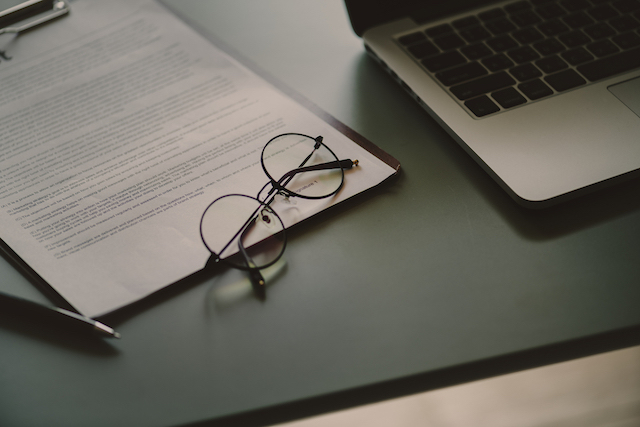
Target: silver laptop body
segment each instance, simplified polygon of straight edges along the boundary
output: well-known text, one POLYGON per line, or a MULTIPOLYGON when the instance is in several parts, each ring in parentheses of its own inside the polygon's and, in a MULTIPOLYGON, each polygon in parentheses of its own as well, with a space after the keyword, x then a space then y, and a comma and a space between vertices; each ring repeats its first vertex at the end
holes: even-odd
MULTIPOLYGON (((640 69, 635 69, 593 82, 586 80, 585 84, 535 100, 524 97, 525 102, 514 107, 501 108, 489 92, 486 96, 498 106, 499 111, 479 117, 465 106, 465 100, 461 100, 427 70, 422 62, 406 52, 408 47, 400 41, 413 34, 455 22, 474 14, 492 10, 513 2, 489 4, 471 12, 467 11, 431 21, 418 23, 409 16, 401 16, 389 22, 381 22, 369 28, 358 28, 368 51, 415 99, 516 201, 527 207, 545 207, 640 174, 640 69)), ((350 15, 357 13, 354 6, 346 1, 350 15)), ((375 7, 375 2, 369 2, 370 7, 375 7)))

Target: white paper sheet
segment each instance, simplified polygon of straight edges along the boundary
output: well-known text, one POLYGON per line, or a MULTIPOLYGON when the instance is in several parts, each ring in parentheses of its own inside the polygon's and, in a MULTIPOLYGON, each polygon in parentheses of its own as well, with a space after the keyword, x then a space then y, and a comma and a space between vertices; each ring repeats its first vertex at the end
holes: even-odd
POLYGON ((288 226, 383 181, 396 171, 257 77, 153 1, 87 0, 72 3, 71 15, 18 37, 0 37, 0 48, 10 60, 0 59, 0 237, 80 312, 91 317, 101 315, 130 303, 201 269, 210 255, 199 237, 199 220, 208 203, 227 192, 254 195, 268 181, 259 164, 261 147, 273 136, 289 131, 321 136, 340 158, 358 158, 360 166, 347 172, 345 185, 337 198, 321 201, 301 201, 284 220, 288 226))

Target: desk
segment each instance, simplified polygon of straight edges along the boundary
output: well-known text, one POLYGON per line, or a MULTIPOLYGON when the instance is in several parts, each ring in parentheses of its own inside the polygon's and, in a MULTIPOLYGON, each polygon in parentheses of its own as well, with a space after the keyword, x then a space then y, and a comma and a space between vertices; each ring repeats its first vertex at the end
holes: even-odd
MULTIPOLYGON (((287 271, 270 287, 266 304, 249 297, 226 304, 214 303, 215 292, 242 274, 225 270, 214 276, 197 275, 105 319, 124 336, 119 342, 86 340, 0 314, 0 426, 141 426, 266 424, 449 385, 640 343, 640 267, 640 186, 637 181, 545 211, 529 211, 517 206, 448 136, 365 55, 361 42, 351 31, 341 0, 180 0, 169 2, 196 24, 218 36, 267 71, 399 159, 404 169, 398 178, 293 229, 286 255, 287 271)), ((5 260, 0 260, 1 288, 37 299, 42 297, 5 260)))

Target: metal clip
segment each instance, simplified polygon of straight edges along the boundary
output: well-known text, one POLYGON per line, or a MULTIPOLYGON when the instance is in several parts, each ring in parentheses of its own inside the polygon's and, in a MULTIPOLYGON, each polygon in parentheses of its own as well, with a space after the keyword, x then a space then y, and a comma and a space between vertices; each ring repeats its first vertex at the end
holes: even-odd
POLYGON ((17 34, 36 27, 63 16, 69 13, 70 7, 66 0, 29 0, 0 12, 0 34, 9 33, 13 33, 17 34))

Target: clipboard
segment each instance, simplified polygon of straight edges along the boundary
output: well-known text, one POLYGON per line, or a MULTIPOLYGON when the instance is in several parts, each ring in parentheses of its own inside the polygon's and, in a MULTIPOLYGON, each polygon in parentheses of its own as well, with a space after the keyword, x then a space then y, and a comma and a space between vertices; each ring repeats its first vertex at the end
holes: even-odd
MULTIPOLYGON (((38 257, 29 254, 29 257, 25 256, 31 248, 24 249, 24 246, 17 245, 18 242, 23 243, 29 239, 24 239, 16 233, 12 237, 13 240, 8 240, 4 235, 0 241, 0 251, 5 259, 9 260, 16 268, 26 274, 27 279, 46 295, 50 299, 60 306, 67 307, 72 310, 94 317, 98 317, 122 308, 146 297, 160 290, 201 270, 204 266, 204 261, 201 265, 198 257, 200 253, 193 257, 183 260, 184 262, 163 263, 161 267, 167 265, 174 265, 178 266, 171 271, 172 276, 168 278, 164 272, 160 273, 152 268, 143 268, 138 266, 136 271, 152 272, 143 277, 140 275, 135 277, 135 285, 141 289, 132 295, 126 294, 126 301, 122 300, 122 296, 126 291, 125 287, 130 283, 134 283, 127 278, 123 279, 120 283, 115 283, 120 287, 116 287, 114 292, 109 287, 100 288, 102 284, 95 280, 87 280, 88 276, 96 274, 96 265, 93 263, 91 268, 86 268, 79 273, 74 275, 75 282, 68 280, 69 275, 65 273, 67 266, 60 267, 56 264, 55 270, 45 263, 52 261, 55 254, 49 255, 43 251, 49 251, 48 247, 42 248, 33 243, 32 248, 42 252, 46 256, 38 257), (69 297, 73 295, 74 289, 71 288, 78 282, 83 282, 92 283, 91 294, 94 300, 77 302, 85 296, 78 297, 74 299, 69 297), (96 293, 96 289, 100 289, 101 292, 96 293), (162 275, 161 279, 157 278, 162 275), (55 271, 55 275, 51 274, 55 271), (71 281, 71 286, 68 285, 71 281)), ((250 61, 243 57, 216 38, 209 34, 194 28, 191 22, 185 22, 180 15, 176 18, 170 16, 178 14, 164 8, 164 6, 154 6, 154 2, 144 0, 144 3, 147 7, 146 11, 151 10, 157 10, 156 14, 153 19, 163 22, 168 22, 174 26, 179 36, 189 40, 194 40, 202 47, 207 46, 207 49, 213 49, 220 50, 220 57, 227 61, 238 63, 238 69, 246 69, 248 77, 255 75, 256 81, 264 81, 259 86, 267 89, 269 93, 273 92, 278 98, 286 99, 287 98, 291 101, 290 105, 298 105, 291 112, 293 117, 315 117, 320 120, 316 122, 319 127, 323 127, 322 122, 333 130, 337 131, 336 134, 340 134, 358 146, 370 155, 372 159, 377 158, 376 164, 386 164, 385 169, 378 174, 380 181, 371 184, 362 182, 361 187, 357 187, 353 191, 353 196, 377 185, 393 176, 395 176, 399 173, 400 163, 394 158, 357 133, 328 114, 306 99, 301 96, 284 84, 270 76, 250 61), (224 59, 223 53, 227 55, 229 59, 224 59)), ((124 230, 121 236, 129 229, 128 223, 133 222, 132 226, 154 216, 145 216, 141 221, 137 220, 144 215, 138 215, 138 218, 132 217, 131 221, 125 217, 121 220, 114 212, 110 217, 106 217, 97 224, 99 231, 89 231, 85 226, 81 226, 75 223, 74 227, 78 227, 78 232, 83 234, 74 241, 73 246, 67 246, 75 251, 69 254, 73 255, 85 248, 85 243, 87 243, 86 248, 103 240, 124 230), (127 225, 117 224, 115 228, 102 230, 102 223, 110 220, 118 222, 127 221, 127 225)), ((58 0, 61 4, 59 10, 53 12, 54 0, 35 2, 32 1, 19 4, 22 6, 28 3, 32 8, 37 4, 41 6, 45 3, 52 6, 52 11, 48 10, 44 12, 45 16, 36 15, 34 18, 27 18, 26 22, 18 25, 14 23, 10 31, 16 33, 30 29, 56 18, 63 16, 69 13, 69 8, 67 2, 62 0, 58 0)), ((59 209, 53 205, 61 202, 64 206, 60 205, 60 209, 66 209, 73 210, 77 206, 68 205, 66 199, 54 200, 61 197, 62 193, 58 194, 47 193, 42 196, 47 196, 54 204, 43 206, 48 209, 59 209)), ((73 18, 68 21, 72 23, 76 19, 84 24, 92 20, 80 20, 79 18, 83 16, 87 13, 87 8, 83 8, 81 3, 74 5, 75 10, 73 18)), ((143 265, 151 265, 151 263, 146 261, 157 259, 151 256, 148 256, 147 252, 155 250, 156 247, 145 246, 145 251, 141 250, 137 252, 141 254, 138 258, 146 257, 141 260, 148 263, 143 265)), ((165 209, 166 204, 161 206, 154 206, 150 212, 160 212, 164 213, 174 206, 178 206, 179 202, 170 201, 171 206, 165 209)), ((135 187, 134 191, 127 187, 127 194, 135 192, 136 193, 124 202, 129 203, 130 201, 133 205, 136 196, 140 198, 145 192, 135 190, 139 187, 135 187)), ((98 40, 108 34, 120 32, 121 28, 114 28, 105 24, 106 31, 96 36, 98 40)), ((144 201, 144 209, 149 209, 146 202, 155 203, 152 198, 148 200, 141 200, 134 206, 138 209, 144 201)), ((133 17, 128 16, 132 22, 127 24, 131 26, 138 23, 142 15, 133 17)), ((89 181, 82 181, 80 191, 88 191, 89 181)), ((200 247, 192 244, 193 249, 190 253, 202 252, 200 247)), ((27 199, 34 195, 26 195, 26 197, 19 200, 19 203, 27 203, 27 199)), ((318 207, 319 211, 309 213, 308 216, 312 216, 328 207, 318 207)), ((128 8, 124 8, 124 11, 118 8, 118 12, 123 15, 128 13, 128 8)), ((112 268, 105 264, 101 264, 97 266, 103 269, 112 268)), ((140 179, 136 174, 122 178, 140 179)), ((167 190, 166 185, 162 188, 158 183, 158 189, 163 191, 167 190)), ((87 212, 87 216, 93 211, 82 208, 82 212, 87 212)), ((44 165, 38 164, 39 170, 45 171, 44 165)), ((10 13, 17 13, 18 9, 12 8, 10 13)), ((159 25, 153 28, 168 28, 165 26, 159 25)), ((31 209, 31 205, 24 207, 25 211, 31 209)), ((169 47, 177 46, 173 40, 169 47)), ((24 218, 21 209, 19 220, 24 218)), ((13 19, 17 19, 19 15, 11 15, 13 19)), ((163 100, 153 101, 157 103, 165 102, 163 97, 163 100)), ((7 16, 7 11, 1 12, 3 16, 7 16)), ((88 43, 84 40, 81 40, 76 43, 88 43)), ((123 210, 127 207, 123 205, 116 208, 122 208, 123 210)), ((113 247, 106 247, 106 250, 111 251, 113 247)), ((108 187, 103 188, 95 188, 101 191, 108 187)), ((180 236, 179 232, 171 237, 180 236)), ((69 239, 74 238, 75 234, 69 236, 69 239)), ((152 183, 157 182, 153 180, 146 180, 152 183)), ((201 192, 193 196, 196 197, 203 193, 201 192)), ((95 183, 95 185, 101 184, 105 181, 95 183)), ((51 246, 56 249, 62 246, 51 246)), ((113 262, 121 262, 123 258, 113 262)), ((154 40, 163 40, 160 38, 154 38, 154 40)), ((35 65, 29 64, 27 66, 35 67, 35 65)), ((65 263, 70 257, 61 262, 65 263)), ((98 4, 100 0, 93 0, 98 4)), ((33 41, 33 45, 37 45, 37 42, 33 41)), ((195 152, 189 151, 191 156, 195 152)), ((72 191, 67 189, 67 186, 64 191, 72 191)), ((78 191, 75 186, 73 191, 78 191)), ((31 9, 31 13, 37 10, 31 9)), ((20 17, 25 18, 24 13, 20 17)), ((115 19, 111 15, 109 19, 115 19)), ((59 57, 59 51, 55 54, 59 57)), ((203 144, 199 144, 195 147, 199 147, 203 144)), ((118 269, 120 273, 124 269, 118 269)), ((72 49, 76 47, 70 47, 67 49, 72 49)), ((50 95, 53 97, 61 95, 50 95)), ((44 9, 37 9, 41 12, 44 9)), ((153 55, 160 55, 154 52, 153 55)), ((0 0, 0 5, 2 5, 2 0, 0 0)), ((125 33, 124 37, 130 33, 125 33)), ((173 215, 170 211, 168 215, 173 215)), ((160 256, 165 256, 165 254, 160 254, 160 256)), ((68 244, 64 241, 63 245, 68 244)), ((172 136, 168 134, 167 138, 172 136)), ((150 165, 154 167, 159 165, 150 165)), ((45 187, 46 190, 51 187, 45 187)), ((70 233, 75 231, 71 229, 70 233)), ((51 243, 58 244, 55 241, 51 243)), ((134 5, 132 8, 138 7, 134 5)), ((183 200, 181 198, 175 200, 183 200)), ((92 13, 97 13, 93 10, 92 13)), ((289 105, 289 100, 286 104, 289 105)), ((302 221, 298 220, 295 223, 302 221)), ((151 82, 154 80, 147 80, 151 82)), ((199 181, 193 180, 197 183, 199 181)), ((203 172, 202 176, 205 176, 203 172)), ((221 178, 220 181, 225 178, 221 178)), ((151 190, 155 191, 155 188, 151 190)), ((65 252, 64 256, 67 256, 65 252)))
POLYGON ((11 33, 18 34, 26 31, 66 15, 70 12, 70 6, 66 0, 48 0, 8 1, 4 0, 0 2, 0 34, 11 33))

